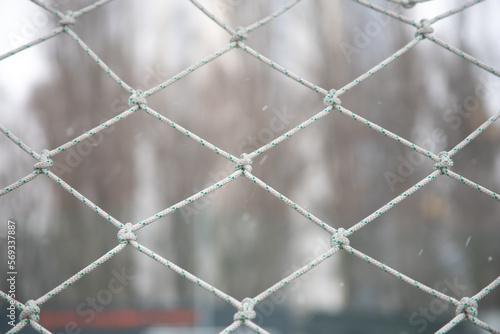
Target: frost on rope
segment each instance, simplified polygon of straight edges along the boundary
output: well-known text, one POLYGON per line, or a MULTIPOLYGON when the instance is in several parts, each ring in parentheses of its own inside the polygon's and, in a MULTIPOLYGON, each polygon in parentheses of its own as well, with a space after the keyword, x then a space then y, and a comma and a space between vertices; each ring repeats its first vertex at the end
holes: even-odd
MULTIPOLYGON (((0 294, 7 303, 13 303, 21 312, 19 322, 8 333, 16 333, 28 325, 41 333, 51 333, 38 323, 40 319, 40 309, 43 304, 120 252, 128 245, 227 302, 235 308, 233 321, 222 333, 229 333, 243 325, 257 333, 269 333, 251 321, 256 317, 254 307, 275 292, 306 273, 338 252, 343 250, 396 277, 402 281, 455 307, 457 315, 437 332, 446 333, 462 321, 471 321, 474 325, 494 334, 500 332, 478 318, 479 301, 500 285, 500 276, 472 297, 465 296, 459 300, 431 288, 401 273, 352 247, 348 237, 389 210, 408 197, 442 175, 451 177, 500 202, 498 194, 450 170, 454 164, 451 158, 500 117, 500 111, 488 119, 476 130, 450 150, 438 153, 430 152, 398 135, 358 115, 341 105, 340 96, 375 74, 425 39, 431 41, 477 66, 499 77, 500 72, 468 54, 442 41, 433 35, 434 31, 433 24, 485 0, 471 0, 464 5, 448 11, 431 19, 424 18, 418 22, 397 13, 364 0, 351 0, 364 6, 414 27, 416 36, 408 44, 368 71, 339 89, 325 89, 307 80, 260 54, 245 43, 252 31, 263 26, 295 6, 300 0, 291 1, 268 16, 248 26, 234 29, 217 17, 196 0, 188 0, 229 34, 227 45, 164 82, 145 91, 135 90, 115 74, 81 39, 70 27, 78 23, 78 18, 106 4, 112 0, 100 0, 82 9, 64 14, 48 6, 40 0, 30 0, 59 18, 59 25, 51 32, 0 56, 1 60, 66 32, 116 83, 130 94, 129 108, 117 116, 56 148, 37 153, 0 123, 0 131, 35 160, 33 172, 0 190, 0 196, 28 183, 40 175, 45 175, 117 228, 118 245, 82 270, 36 300, 29 300, 23 304, 0 290, 0 294), (138 242, 137 231, 187 204, 195 201, 241 177, 246 177, 326 231, 330 236, 331 249, 253 298, 246 298, 240 301, 188 272, 138 242), (334 111, 338 112, 366 125, 370 128, 432 160, 435 170, 419 182, 361 221, 347 229, 332 227, 252 174, 252 160, 334 111), (142 221, 124 224, 110 215, 51 171, 52 157, 81 141, 124 119, 133 113, 143 111, 235 164, 235 172, 209 187, 142 221), (245 153, 238 158, 205 140, 147 106, 146 98, 168 87, 194 71, 236 48, 239 48, 288 77, 324 96, 324 109, 277 138, 253 152, 245 153)), ((409 8, 427 0, 387 0, 409 8)))

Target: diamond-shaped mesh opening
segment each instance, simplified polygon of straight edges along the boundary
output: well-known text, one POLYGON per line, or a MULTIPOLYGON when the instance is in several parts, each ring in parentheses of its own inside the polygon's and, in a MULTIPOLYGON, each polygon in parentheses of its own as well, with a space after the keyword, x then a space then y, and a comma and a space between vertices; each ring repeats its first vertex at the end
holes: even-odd
POLYGON ((277 72, 269 71, 268 66, 239 50, 233 50, 211 62, 209 66, 203 66, 194 73, 183 78, 168 88, 148 98, 148 103, 153 109, 210 141, 238 155, 244 152, 248 153, 268 143, 315 113, 310 106, 314 106, 319 112, 323 107, 321 101, 322 97, 277 72), (214 129, 225 128, 224 137, 214 136, 214 129), (255 84, 262 81, 274 83, 271 89, 255 84), (211 99, 199 100, 199 96, 211 96, 211 99))

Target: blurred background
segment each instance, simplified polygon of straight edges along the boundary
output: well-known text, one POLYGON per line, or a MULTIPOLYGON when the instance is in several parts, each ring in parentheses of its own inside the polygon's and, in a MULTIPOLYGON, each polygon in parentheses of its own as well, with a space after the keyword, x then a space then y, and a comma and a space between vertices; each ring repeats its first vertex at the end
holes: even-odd
MULTIPOLYGON (((139 241, 164 257, 239 300, 256 295, 330 248, 330 235, 244 177, 137 232, 139 241)), ((335 228, 351 227, 432 172, 434 163, 415 154, 411 150, 340 114, 332 114, 254 160, 252 173, 335 228)), ((500 208, 498 202, 444 175, 353 235, 350 245, 420 282, 459 299, 477 293, 500 274, 500 208)), ((137 112, 98 136, 88 139, 54 158, 62 167, 56 174, 121 222, 138 222, 182 200, 235 171, 232 164, 144 112, 137 112)), ((342 97, 342 106, 435 153, 452 148, 500 108, 500 79, 426 40, 342 97)), ((41 322, 54 333, 216 333, 231 323, 235 310, 226 303, 130 247, 42 306, 41 322)), ((237 48, 148 99, 148 106, 235 156, 255 150, 323 109, 322 96, 290 79, 237 48)), ((256 323, 275 334, 342 333, 387 333, 406 334, 434 332, 454 317, 455 309, 345 252, 340 252, 257 307, 256 323)), ((128 95, 68 36, 63 34, 0 62, 0 122, 36 151, 55 148, 127 109, 128 95)), ((325 89, 340 88, 405 45, 414 37, 415 29, 351 1, 306 0, 272 22, 250 33, 246 43, 268 58, 325 89)), ((228 44, 230 36, 187 0, 115 1, 78 19, 72 29, 121 78, 135 89, 149 89, 228 44)), ((45 176, 0 198, 0 220, 14 219, 17 224, 17 300, 36 299, 117 245, 116 229, 45 176)), ((496 68, 500 68, 498 42, 500 2, 487 1, 434 24, 435 35, 496 68)), ((29 1, 1 1, 0 55, 57 27, 57 18, 29 1)), ((500 186, 500 123, 496 123, 453 158, 456 172, 498 193, 500 186)), ((284 5, 287 1, 202 0, 203 4, 232 27, 249 25, 284 5)), ((32 172, 35 161, 3 135, 0 139, 0 185, 5 186, 32 172)), ((407 9, 384 0, 373 2, 415 19, 432 18, 466 1, 436 0, 407 9)), ((500 328, 500 289, 496 289, 479 303, 479 318, 500 328)), ((46 2, 62 11, 79 9, 92 1, 51 0, 46 2)), ((455 327, 454 333, 481 332, 468 322, 455 327)), ((2 255, 6 248, 6 224, 1 224, 2 255)), ((2 319, 0 332, 10 329, 2 319)), ((0 289, 6 291, 7 281, 1 280, 0 289)), ((0 269, 7 272, 3 254, 0 269)))

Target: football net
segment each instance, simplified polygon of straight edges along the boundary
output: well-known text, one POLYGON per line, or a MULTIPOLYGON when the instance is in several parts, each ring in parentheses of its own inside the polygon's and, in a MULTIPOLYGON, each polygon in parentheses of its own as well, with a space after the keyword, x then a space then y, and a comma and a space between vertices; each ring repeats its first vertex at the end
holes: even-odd
MULTIPOLYGON (((465 320, 491 333, 500 333, 479 317, 478 308, 479 302, 500 284, 500 276, 475 294, 458 299, 430 287, 388 266, 351 246, 349 237, 362 228, 438 178, 449 177, 477 190, 479 196, 486 195, 500 202, 500 195, 482 185, 476 183, 453 171, 453 157, 500 117, 500 110, 485 120, 483 124, 448 151, 432 152, 360 116, 342 105, 341 98, 343 94, 373 76, 426 39, 459 56, 465 60, 499 77, 500 72, 461 50, 448 44, 434 34, 433 24, 474 6, 485 0, 474 0, 430 19, 414 20, 365 0, 351 0, 371 10, 376 11, 415 28, 415 36, 406 45, 360 76, 339 89, 325 89, 309 81, 261 54, 245 43, 249 35, 294 7, 301 0, 294 0, 262 19, 246 27, 231 27, 196 0, 188 0, 196 7, 228 33, 228 44, 167 80, 145 91, 133 88, 120 78, 71 28, 80 17, 106 4, 112 0, 101 0, 79 10, 63 13, 39 0, 30 0, 60 19, 58 27, 47 34, 39 37, 0 56, 0 61, 61 34, 67 34, 121 87, 130 94, 127 110, 58 147, 36 152, 0 122, 0 131, 35 160, 33 172, 0 190, 0 196, 26 185, 39 176, 44 175, 117 228, 118 244, 102 256, 42 296, 21 302, 11 297, 8 293, 0 291, 2 298, 20 311, 19 321, 8 333, 17 333, 28 325, 41 333, 51 333, 40 324, 40 311, 44 304, 118 254, 126 247, 130 247, 147 256, 186 279, 222 299, 235 308, 234 319, 221 333, 231 333, 241 326, 245 326, 257 333, 269 333, 252 320, 256 318, 255 306, 336 254, 343 251, 357 257, 423 292, 455 307, 457 314, 436 333, 446 333, 465 320), (221 188, 241 177, 247 178, 320 227, 331 236, 331 248, 312 261, 255 296, 239 300, 192 274, 150 249, 138 240, 137 232, 165 216, 221 188), (252 162, 261 155, 332 113, 340 113, 397 142, 420 154, 434 162, 434 170, 426 177, 353 226, 344 228, 335 228, 302 207, 252 174, 252 162), (176 130, 208 149, 234 163, 235 171, 219 181, 199 192, 144 220, 134 223, 119 221, 66 182, 52 171, 53 157, 135 113, 146 113, 176 130), (270 70, 275 70, 318 93, 324 96, 324 109, 258 149, 236 156, 202 138, 148 106, 147 98, 167 88, 191 73, 237 48, 268 65, 270 70)), ((429 0, 387 0, 408 8, 429 0)))

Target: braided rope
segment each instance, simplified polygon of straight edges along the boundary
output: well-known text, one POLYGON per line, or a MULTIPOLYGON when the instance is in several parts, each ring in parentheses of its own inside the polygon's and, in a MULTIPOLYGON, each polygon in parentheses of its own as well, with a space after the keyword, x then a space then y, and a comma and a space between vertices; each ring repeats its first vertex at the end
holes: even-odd
MULTIPOLYGON (((257 52, 243 42, 251 32, 269 22, 298 4, 301 0, 293 0, 268 16, 246 27, 232 28, 204 7, 196 0, 188 0, 222 28, 230 34, 229 44, 162 83, 145 91, 135 90, 114 73, 80 38, 69 26, 76 24, 77 18, 106 4, 112 0, 100 0, 88 6, 72 12, 62 13, 39 0, 29 0, 61 19, 58 27, 51 32, 10 51, 0 56, 1 60, 54 37, 64 32, 73 38, 80 47, 115 81, 130 94, 129 109, 56 148, 37 153, 0 123, 0 131, 35 160, 34 171, 19 180, 0 190, 0 196, 12 191, 43 174, 117 228, 118 245, 74 275, 36 300, 30 300, 23 304, 0 290, 0 297, 8 303, 12 303, 21 313, 19 321, 8 333, 16 333, 28 325, 41 333, 51 333, 38 323, 40 308, 43 304, 88 274, 123 250, 128 245, 227 302, 235 308, 234 322, 220 333, 230 333, 243 325, 257 333, 269 333, 252 321, 256 315, 253 307, 274 293, 319 265, 341 250, 353 255, 416 288, 456 307, 456 316, 436 333, 446 333, 465 320, 492 333, 500 332, 477 318, 479 301, 500 285, 500 276, 472 297, 463 297, 460 301, 407 276, 352 247, 348 237, 442 175, 451 177, 499 201, 498 194, 452 171, 453 162, 451 158, 500 117, 500 110, 452 149, 438 154, 428 151, 392 132, 381 127, 342 106, 340 96, 381 70, 425 39, 429 40, 485 70, 500 77, 500 72, 458 49, 447 44, 434 36, 433 23, 451 16, 483 1, 475 0, 430 19, 423 19, 418 22, 365 0, 351 0, 416 28, 415 38, 393 54, 354 80, 338 90, 326 90, 306 80, 257 52), (331 245, 329 250, 253 298, 246 298, 241 302, 164 258, 137 241, 137 231, 188 204, 192 203, 242 176, 246 177, 329 233, 331 245), (364 219, 348 229, 340 228, 336 229, 312 214, 252 174, 252 160, 332 112, 337 111, 406 146, 435 162, 435 171, 364 219), (218 182, 164 210, 135 224, 129 223, 124 224, 110 215, 55 174, 50 169, 53 164, 52 157, 109 127, 138 111, 143 111, 235 164, 236 171, 218 182), (149 107, 146 98, 168 87, 199 68, 235 49, 239 48, 288 77, 324 96, 325 109, 253 152, 243 154, 238 158, 205 140, 149 107)), ((407 8, 429 0, 387 0, 407 8)))

